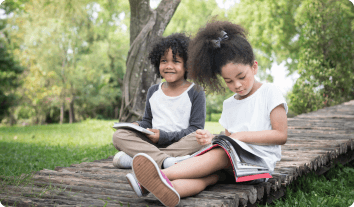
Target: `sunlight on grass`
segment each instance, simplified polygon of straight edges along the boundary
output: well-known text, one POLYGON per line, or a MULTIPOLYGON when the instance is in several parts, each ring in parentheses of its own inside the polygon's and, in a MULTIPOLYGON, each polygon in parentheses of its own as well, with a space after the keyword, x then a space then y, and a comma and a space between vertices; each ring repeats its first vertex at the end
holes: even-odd
POLYGON ((213 134, 220 134, 220 132, 226 130, 217 122, 206 122, 205 125, 205 129, 206 129, 213 134))
POLYGON ((114 131, 112 127, 114 121, 92 120, 88 120, 80 123, 59 125, 59 124, 23 127, 0 127, 0 137, 1 149, 0 156, 1 160, 0 165, 0 174, 7 176, 17 176, 23 173, 28 173, 46 168, 47 169, 53 169, 57 166, 67 167, 75 163, 88 162, 105 158, 116 153, 116 150, 111 143, 112 141, 112 135, 114 131))
MULTIPOLYGON (((66 167, 76 163, 87 162, 106 158, 113 155, 117 152, 112 143, 112 137, 114 130, 112 127, 114 122, 113 120, 108 121, 102 120, 87 120, 80 123, 59 125, 57 124, 37 126, 19 127, 0 127, 0 175, 9 176, 18 176, 24 173, 29 173, 45 169, 53 169, 57 166, 66 167)), ((216 122, 206 122, 206 128, 212 133, 217 134, 224 129, 216 122)))

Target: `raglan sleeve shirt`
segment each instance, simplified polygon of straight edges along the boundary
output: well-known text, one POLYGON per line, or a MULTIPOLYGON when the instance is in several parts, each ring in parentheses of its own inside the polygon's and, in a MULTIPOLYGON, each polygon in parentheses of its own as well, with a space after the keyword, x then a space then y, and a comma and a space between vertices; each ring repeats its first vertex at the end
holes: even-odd
POLYGON ((151 108, 149 100, 154 93, 155 92, 158 90, 158 85, 154 85, 148 89, 147 97, 146 100, 144 116, 143 115, 142 121, 138 121, 137 123, 140 124, 138 125, 144 128, 152 128, 152 115, 151 108))
POLYGON ((146 103, 144 115, 142 121, 138 122, 141 127, 159 129, 160 133, 158 144, 160 146, 167 146, 178 141, 183 137, 199 129, 203 129, 205 124, 206 112, 206 100, 204 91, 200 89, 196 89, 200 86, 193 85, 178 97, 169 97, 163 94, 161 88, 161 84, 156 84, 149 88, 146 103))
POLYGON ((160 145, 169 145, 173 143, 178 141, 185 136, 197 130, 198 129, 204 129, 205 124, 206 112, 206 100, 204 91, 200 89, 195 89, 199 86, 194 86, 194 88, 188 91, 188 95, 192 104, 189 121, 189 127, 178 131, 167 132, 163 130, 160 130, 160 137, 158 143, 160 145))

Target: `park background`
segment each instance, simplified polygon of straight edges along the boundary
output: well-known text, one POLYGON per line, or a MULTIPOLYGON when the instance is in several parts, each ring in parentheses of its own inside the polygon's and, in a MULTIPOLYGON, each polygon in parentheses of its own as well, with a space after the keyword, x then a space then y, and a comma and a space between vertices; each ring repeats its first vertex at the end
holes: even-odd
MULTIPOLYGON (((105 158, 116 153, 111 141, 113 131, 111 127, 114 121, 132 121, 140 118, 142 108, 132 108, 126 112, 123 87, 129 73, 138 79, 142 74, 135 73, 127 61, 132 43, 132 32, 136 16, 130 9, 138 7, 133 2, 150 2, 146 0, 60 0, 5 0, 0 7, 0 150, 0 172, 3 185, 13 181, 9 177, 16 178, 17 182, 22 182, 21 174, 26 174, 46 168, 52 170, 56 166, 63 166, 105 158)), ((354 99, 354 6, 349 0, 277 0, 183 0, 177 6, 161 35, 166 36, 176 32, 184 32, 193 37, 200 27, 213 20, 226 20, 240 24, 248 31, 248 38, 254 48, 260 68, 257 78, 262 82, 274 82, 281 88, 289 106, 289 117, 342 103, 354 99)), ((222 102, 233 94, 226 90, 225 94, 207 94, 207 117, 206 128, 217 134, 224 129, 217 123, 222 109, 222 102)), ((340 172, 329 174, 333 177, 340 175, 352 176, 353 167, 339 167, 340 172)), ((160 0, 150 0, 151 10, 158 10, 160 0)), ((129 87, 140 89, 140 82, 132 80, 129 87)), ((159 82, 159 78, 155 78, 147 85, 159 82)), ((319 183, 335 182, 326 178, 319 183)), ((144 100, 144 88, 138 100, 144 100)), ((344 198, 346 193, 353 194, 353 190, 344 190, 344 198)), ((309 202, 321 201, 311 198, 309 202)))

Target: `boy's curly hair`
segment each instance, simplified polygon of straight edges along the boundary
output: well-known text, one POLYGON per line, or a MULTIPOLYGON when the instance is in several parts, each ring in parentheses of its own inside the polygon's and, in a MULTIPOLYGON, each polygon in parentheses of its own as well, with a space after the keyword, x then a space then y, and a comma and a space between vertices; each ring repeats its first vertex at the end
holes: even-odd
POLYGON ((174 60, 178 54, 182 59, 183 58, 184 67, 185 71, 184 75, 184 79, 187 79, 187 73, 188 73, 187 69, 188 51, 188 47, 190 40, 191 39, 184 34, 182 33, 174 33, 174 34, 164 37, 158 38, 153 45, 148 57, 150 60, 152 65, 154 66, 156 74, 160 77, 161 77, 161 75, 159 71, 160 61, 161 57, 165 55, 165 53, 170 47, 172 50, 174 60))
POLYGON ((253 66, 255 58, 252 47, 246 38, 246 32, 241 26, 225 21, 214 21, 209 23, 204 27, 199 29, 198 34, 190 41, 188 53, 189 54, 188 67, 189 77, 196 83, 204 88, 211 90, 211 92, 217 92, 224 91, 223 82, 220 77, 222 67, 231 62, 237 64, 241 63, 241 64, 253 66))

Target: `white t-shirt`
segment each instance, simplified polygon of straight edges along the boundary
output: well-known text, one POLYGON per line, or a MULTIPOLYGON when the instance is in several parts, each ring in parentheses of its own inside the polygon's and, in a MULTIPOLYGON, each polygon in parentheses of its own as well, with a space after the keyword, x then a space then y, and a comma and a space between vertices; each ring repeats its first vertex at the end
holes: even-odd
MULTIPOLYGON (((276 107, 282 103, 287 114, 288 110, 287 104, 280 90, 275 85, 268 83, 264 83, 253 95, 241 100, 237 100, 233 97, 237 94, 227 99, 223 103, 223 109, 221 117, 219 121, 220 124, 231 133, 246 131, 257 131, 270 130, 272 129, 270 117, 271 111, 276 107)), ((256 154, 265 160, 271 172, 273 171, 277 161, 280 161, 281 157, 281 149, 280 145, 268 145, 266 146, 262 145, 247 144, 252 148, 253 148, 256 154)))
POLYGON ((189 124, 190 117, 192 105, 188 93, 189 90, 193 88, 194 84, 193 82, 181 95, 175 97, 171 97, 164 94, 161 87, 163 83, 159 83, 159 88, 152 96, 149 101, 151 106, 152 116, 152 126, 157 129, 163 130, 168 132, 175 131, 179 131, 188 128, 189 124))
POLYGON ((152 128, 160 130, 160 137, 157 144, 160 146, 167 146, 175 142, 177 142, 182 138, 198 129, 203 129, 205 125, 206 109, 206 103, 204 90, 193 83, 183 93, 176 97, 172 97, 165 95, 161 87, 162 83, 156 84, 150 87, 148 91, 144 115, 141 121, 138 121, 139 125, 145 128, 152 128))

